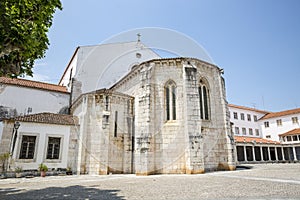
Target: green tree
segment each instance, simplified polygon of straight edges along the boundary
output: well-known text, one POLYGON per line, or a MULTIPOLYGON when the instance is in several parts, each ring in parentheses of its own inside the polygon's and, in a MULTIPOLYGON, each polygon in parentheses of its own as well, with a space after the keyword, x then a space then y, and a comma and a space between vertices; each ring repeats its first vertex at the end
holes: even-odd
POLYGON ((35 60, 45 57, 45 52, 48 48, 49 42, 47 35, 47 33, 52 24, 53 15, 57 9, 63 10, 60 0, 0 0, 0 76, 15 77, 22 75, 27 75, 32 76, 32 70, 35 60))

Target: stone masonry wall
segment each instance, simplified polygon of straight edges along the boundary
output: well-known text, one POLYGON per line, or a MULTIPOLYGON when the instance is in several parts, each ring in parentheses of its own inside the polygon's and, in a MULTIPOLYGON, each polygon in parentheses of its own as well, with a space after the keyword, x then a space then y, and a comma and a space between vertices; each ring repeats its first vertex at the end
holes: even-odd
POLYGON ((75 109, 74 107, 73 112, 77 114, 79 118, 80 126, 78 149, 77 167, 81 174, 87 173, 88 174, 128 173, 132 173, 132 111, 129 109, 132 109, 133 98, 129 96, 110 92, 109 90, 104 90, 84 95, 80 106, 81 112, 75 109))
POLYGON ((201 173, 208 171, 222 169, 233 169, 234 165, 234 158, 232 152, 232 146, 230 138, 229 120, 226 116, 227 112, 227 105, 224 86, 219 68, 196 59, 188 59, 177 58, 173 59, 166 59, 156 60, 144 63, 130 73, 120 82, 112 90, 135 96, 135 104, 134 114, 135 122, 135 155, 134 159, 136 175, 144 175, 156 173, 201 173), (165 103, 165 95, 164 86, 170 80, 174 81, 176 85, 176 120, 166 120, 165 103), (204 79, 208 85, 210 116, 209 120, 200 120, 199 96, 198 89, 200 79, 204 79))

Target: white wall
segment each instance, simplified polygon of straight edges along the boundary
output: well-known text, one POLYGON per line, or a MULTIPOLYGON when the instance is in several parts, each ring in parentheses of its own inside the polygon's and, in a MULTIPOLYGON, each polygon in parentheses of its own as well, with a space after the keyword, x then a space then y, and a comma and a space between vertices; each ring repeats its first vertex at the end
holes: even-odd
POLYGON ((45 90, 36 89, 32 88, 24 87, 19 87, 12 85, 6 85, 2 84, 4 85, 0 85, 0 106, 8 107, 17 110, 18 115, 23 114, 27 111, 29 107, 32 108, 31 114, 35 113, 46 112, 58 113, 62 107, 68 106, 69 102, 69 93, 63 93, 45 90))
POLYGON ((40 163, 44 163, 50 168, 67 168, 67 160, 69 144, 70 126, 64 125, 56 125, 37 123, 24 122, 20 122, 20 127, 19 127, 15 150, 14 149, 13 157, 15 161, 15 166, 22 166, 23 170, 30 169, 37 169, 40 163), (20 154, 21 142, 23 135, 32 135, 37 137, 36 140, 34 159, 18 159, 20 154), (61 137, 61 144, 59 160, 46 160, 48 136, 53 137, 61 137))
POLYGON ((151 59, 160 58, 157 54, 150 49, 144 46, 143 44, 135 42, 128 42, 126 43, 117 43, 107 44, 88 46, 84 46, 80 47, 75 53, 75 55, 71 61, 65 74, 60 82, 60 85, 68 85, 70 74, 70 69, 73 68, 72 72, 75 78, 82 83, 81 92, 85 93, 93 91, 104 88, 109 88, 129 72, 134 65, 151 59), (140 57, 137 57, 137 53, 139 53, 140 57))
POLYGON ((233 124, 234 122, 232 129, 235 135, 238 136, 258 137, 262 137, 262 131, 260 125, 261 124, 257 121, 256 123, 254 120, 254 115, 256 115, 258 120, 259 119, 266 114, 264 114, 264 113, 252 111, 253 110, 241 109, 229 106, 230 116, 230 120, 233 124), (253 132, 253 135, 249 135, 249 128, 252 128, 253 132), (242 128, 246 128, 246 135, 243 135, 242 130, 242 128), (239 134, 236 134, 235 127, 239 127, 239 134), (238 119, 234 119, 234 112, 236 112, 238 116, 238 119), (251 121, 248 121, 247 116, 247 114, 250 114, 251 118, 251 121), (255 129, 258 129, 259 131, 259 136, 256 135, 255 129), (244 120, 241 120, 241 113, 244 113, 244 120))
POLYGON ((292 117, 298 117, 298 120, 300 120, 300 113, 291 115, 276 117, 268 119, 262 120, 260 121, 260 125, 263 132, 263 137, 269 139, 279 141, 279 137, 278 135, 300 127, 299 123, 300 121, 298 121, 298 123, 293 124, 292 119, 292 117), (278 126, 277 124, 277 120, 278 120, 281 119, 282 121, 282 126, 278 126), (265 126, 264 122, 269 122, 269 126, 267 129, 265 126), (267 138, 270 136, 271 136, 271 138, 267 138))

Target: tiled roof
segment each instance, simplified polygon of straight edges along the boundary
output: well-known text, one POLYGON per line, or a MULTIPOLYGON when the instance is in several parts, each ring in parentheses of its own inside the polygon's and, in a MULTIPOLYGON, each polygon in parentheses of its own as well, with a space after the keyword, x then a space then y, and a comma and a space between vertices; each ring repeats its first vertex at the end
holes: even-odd
POLYGON ((255 141, 256 143, 271 144, 280 144, 280 142, 275 141, 261 138, 251 137, 238 136, 234 136, 236 142, 239 143, 251 143, 255 141))
POLYGON ((265 115, 265 116, 261 118, 262 120, 272 118, 284 116, 296 114, 299 114, 300 112, 300 108, 295 109, 289 110, 279 112, 269 113, 265 115))
POLYGON ((47 113, 36 113, 38 114, 34 114, 23 116, 21 116, 13 118, 14 121, 28 122, 41 123, 53 124, 66 125, 74 125, 78 124, 78 118, 74 116, 70 115, 61 114, 47 113))
POLYGON ((53 84, 46 83, 34 81, 23 79, 16 78, 0 77, 0 83, 5 84, 14 85, 18 86, 34 88, 39 89, 54 91, 66 93, 68 93, 67 88, 64 86, 57 85, 53 84))
POLYGON ((246 107, 244 106, 240 106, 232 104, 228 104, 229 107, 240 109, 252 111, 262 113, 262 114, 266 114, 270 113, 270 112, 257 109, 253 108, 246 107))
POLYGON ((286 136, 295 135, 299 135, 300 133, 300 128, 296 128, 298 129, 294 129, 285 133, 281 134, 278 135, 280 136, 286 136))

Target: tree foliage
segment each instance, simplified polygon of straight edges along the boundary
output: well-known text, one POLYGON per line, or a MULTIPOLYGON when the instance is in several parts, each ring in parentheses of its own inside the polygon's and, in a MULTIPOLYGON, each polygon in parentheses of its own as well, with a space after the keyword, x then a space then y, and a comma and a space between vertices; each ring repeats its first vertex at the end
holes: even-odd
POLYGON ((45 57, 45 52, 48 48, 49 42, 47 35, 47 33, 52 24, 53 15, 57 9, 63 9, 60 0, 0 0, 0 72, 0 76, 5 76, 16 77, 20 75, 28 75, 32 76, 32 70, 35 60, 45 57))

